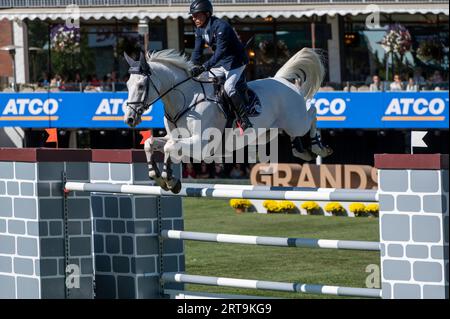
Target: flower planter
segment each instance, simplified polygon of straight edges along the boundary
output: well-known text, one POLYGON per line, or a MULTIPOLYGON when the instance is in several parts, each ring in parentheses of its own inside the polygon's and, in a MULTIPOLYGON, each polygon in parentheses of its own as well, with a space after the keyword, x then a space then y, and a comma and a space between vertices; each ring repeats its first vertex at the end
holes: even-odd
POLYGON ((230 206, 234 209, 236 213, 240 214, 245 212, 252 207, 250 200, 245 199, 230 199, 230 206))
POLYGON ((370 214, 366 212, 354 212, 355 217, 370 217, 370 214))
POLYGON ((338 212, 332 211, 330 212, 328 213, 330 213, 334 216, 346 216, 346 213, 341 211, 336 211, 338 212))

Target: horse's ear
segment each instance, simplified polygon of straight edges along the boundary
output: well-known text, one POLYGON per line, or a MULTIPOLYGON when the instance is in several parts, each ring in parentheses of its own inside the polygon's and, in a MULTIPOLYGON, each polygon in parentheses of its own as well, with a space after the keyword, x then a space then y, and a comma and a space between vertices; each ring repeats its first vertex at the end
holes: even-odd
POLYGON ((128 55, 125 51, 124 53, 124 57, 129 66, 133 66, 131 65, 135 64, 135 61, 129 56, 128 55))
POLYGON ((143 72, 144 73, 150 73, 150 68, 145 58, 145 56, 143 52, 141 51, 139 60, 140 64, 140 68, 143 72))

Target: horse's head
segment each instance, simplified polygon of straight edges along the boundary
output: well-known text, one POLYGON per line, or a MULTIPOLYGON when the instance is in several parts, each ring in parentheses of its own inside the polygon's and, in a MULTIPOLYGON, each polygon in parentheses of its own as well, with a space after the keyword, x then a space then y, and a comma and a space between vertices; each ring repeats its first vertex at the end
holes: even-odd
POLYGON ((150 67, 145 58, 144 54, 141 52, 139 60, 135 61, 125 53, 124 55, 126 60, 130 67, 129 70, 130 76, 127 83, 128 91, 128 100, 126 110, 124 117, 124 122, 131 127, 137 126, 142 120, 142 115, 149 107, 152 101, 156 99, 160 95, 156 80, 157 79, 152 78, 152 72, 150 67))

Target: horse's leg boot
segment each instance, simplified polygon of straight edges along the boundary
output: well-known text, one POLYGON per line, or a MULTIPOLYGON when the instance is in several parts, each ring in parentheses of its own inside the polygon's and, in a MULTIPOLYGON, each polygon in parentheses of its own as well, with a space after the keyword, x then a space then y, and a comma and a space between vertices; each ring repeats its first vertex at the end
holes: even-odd
POLYGON ((254 127, 253 126, 248 117, 246 113, 245 106, 245 99, 238 93, 237 93, 230 97, 235 111, 241 128, 244 131, 248 128, 254 127))

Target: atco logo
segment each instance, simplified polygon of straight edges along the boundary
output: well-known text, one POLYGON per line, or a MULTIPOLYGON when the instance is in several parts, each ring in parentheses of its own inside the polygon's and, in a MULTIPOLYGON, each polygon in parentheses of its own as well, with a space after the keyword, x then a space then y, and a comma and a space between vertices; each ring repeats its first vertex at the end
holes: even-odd
POLYGON ((384 121, 415 121, 413 120, 421 121, 426 120, 441 121, 445 120, 445 116, 443 114, 446 108, 446 102, 441 98, 434 98, 430 100, 423 98, 393 98, 390 102, 382 119, 384 121))
POLYGON ((317 120, 322 121, 345 121, 346 117, 347 116, 343 116, 347 107, 346 102, 350 101, 349 99, 335 98, 331 100, 324 98, 320 98, 316 99, 311 99, 308 103, 308 107, 312 106, 316 108, 317 112, 317 120))
MULTIPOLYGON (((95 114, 92 118, 92 120, 97 121, 123 121, 123 118, 126 111, 127 103, 126 105, 127 100, 119 98, 106 98, 102 99, 99 105, 96 110, 95 114)), ((150 116, 142 116, 142 120, 150 120, 153 118, 150 116)), ((152 111, 152 104, 147 111, 142 114, 146 115, 152 111)))
POLYGON ((58 110, 60 99, 59 102, 55 99, 51 98, 44 100, 36 98, 32 99, 24 98, 17 99, 9 99, 9 100, 3 110, 2 115, 0 118, 2 120, 29 120, 33 121, 50 120, 57 120, 59 116, 55 116, 58 110))

